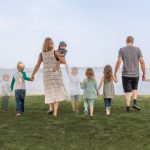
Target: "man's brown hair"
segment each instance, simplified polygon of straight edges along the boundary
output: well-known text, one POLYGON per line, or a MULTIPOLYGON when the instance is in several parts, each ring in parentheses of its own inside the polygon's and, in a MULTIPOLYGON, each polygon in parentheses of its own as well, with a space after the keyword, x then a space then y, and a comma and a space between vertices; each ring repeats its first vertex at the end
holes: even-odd
POLYGON ((129 43, 134 43, 134 37, 133 36, 129 36, 126 38, 126 42, 129 43))

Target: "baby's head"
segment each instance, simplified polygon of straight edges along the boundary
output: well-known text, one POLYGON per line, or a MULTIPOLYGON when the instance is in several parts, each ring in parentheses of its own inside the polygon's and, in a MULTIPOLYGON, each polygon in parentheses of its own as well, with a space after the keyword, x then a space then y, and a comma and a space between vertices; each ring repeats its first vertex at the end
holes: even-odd
POLYGON ((66 42, 62 41, 59 43, 59 49, 65 49, 67 46, 66 42))
POLYGON ((25 67, 25 66, 22 62, 18 62, 17 64, 17 68, 19 72, 20 72, 24 71, 25 67))
POLYGON ((75 76, 78 74, 78 68, 77 67, 73 67, 71 70, 71 74, 75 76))
POLYGON ((95 77, 94 70, 91 68, 87 68, 86 72, 85 73, 86 77, 89 79, 94 79, 95 77))
POLYGON ((9 81, 10 77, 9 74, 3 74, 2 77, 3 81, 9 81))

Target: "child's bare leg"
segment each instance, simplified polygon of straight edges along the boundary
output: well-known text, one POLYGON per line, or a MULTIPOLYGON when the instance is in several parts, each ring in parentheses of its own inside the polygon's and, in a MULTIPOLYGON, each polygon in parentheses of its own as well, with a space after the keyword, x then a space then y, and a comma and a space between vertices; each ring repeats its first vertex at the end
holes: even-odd
POLYGON ((90 109, 90 116, 94 116, 93 115, 94 108, 91 104, 90 109))
POLYGON ((94 100, 90 100, 89 103, 90 109, 89 107, 90 111, 90 116, 93 116, 94 108, 94 100))
POLYGON ((76 101, 72 100, 72 107, 73 113, 75 110, 75 102, 76 101))
POLYGON ((75 110, 77 110, 78 112, 79 108, 79 101, 77 100, 75 100, 75 110))

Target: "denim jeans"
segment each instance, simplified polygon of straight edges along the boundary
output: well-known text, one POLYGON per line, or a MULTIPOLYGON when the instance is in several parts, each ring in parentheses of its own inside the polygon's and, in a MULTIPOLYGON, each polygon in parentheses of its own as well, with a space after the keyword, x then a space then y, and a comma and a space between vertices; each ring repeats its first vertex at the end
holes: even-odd
POLYGON ((15 92, 16 106, 16 112, 18 112, 19 113, 24 112, 24 102, 26 91, 25 89, 16 89, 15 92))
POLYGON ((104 98, 105 109, 106 108, 111 108, 112 104, 112 99, 110 98, 104 98))

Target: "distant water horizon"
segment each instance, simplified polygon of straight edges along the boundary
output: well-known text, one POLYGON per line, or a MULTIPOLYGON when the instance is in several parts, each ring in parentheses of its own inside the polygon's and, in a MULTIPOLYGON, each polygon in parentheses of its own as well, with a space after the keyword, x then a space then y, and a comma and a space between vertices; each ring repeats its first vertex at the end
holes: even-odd
MULTIPOLYGON (((43 79, 43 70, 41 67, 35 76, 35 80, 32 82, 28 82, 27 80, 26 84, 27 94, 30 95, 42 95, 44 94, 43 79)), ((140 77, 138 93, 141 95, 150 95, 150 83, 141 81, 141 77, 140 77)), ((0 71, 0 94, 1 92, 1 86, 2 74, 4 73, 8 73, 10 76, 10 83, 14 74, 17 70, 15 68, 9 69, 1 68, 0 71)), ((121 68, 118 74, 118 83, 113 85, 115 85, 115 87, 116 95, 120 95, 124 94, 122 86, 121 77, 121 68)), ((93 68, 95 73, 95 77, 97 81, 98 85, 103 75, 103 67, 91 67, 93 68)), ((62 71, 65 87, 69 95, 69 87, 70 89, 68 77, 66 73, 66 71, 64 67, 61 68, 62 71)), ((79 71, 79 75, 81 83, 85 78, 85 71, 87 67, 78 67, 79 71)), ((34 68, 26 68, 25 70, 28 76, 30 77, 32 73, 33 69, 34 68)), ((150 70, 148 67, 146 70, 147 74, 147 78, 150 78, 150 70)), ((83 90, 80 90, 80 93, 83 94, 83 90)), ((102 94, 102 89, 101 92, 100 94, 102 94)))

